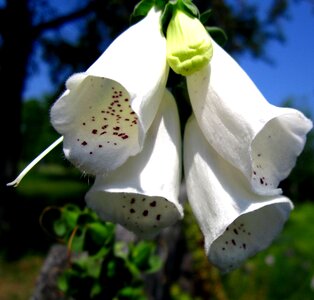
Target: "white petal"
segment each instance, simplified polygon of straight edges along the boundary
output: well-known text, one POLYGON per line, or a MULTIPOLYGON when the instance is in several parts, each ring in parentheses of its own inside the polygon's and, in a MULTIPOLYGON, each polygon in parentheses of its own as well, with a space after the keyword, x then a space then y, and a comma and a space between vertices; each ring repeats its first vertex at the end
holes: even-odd
MULTIPOLYGON (((128 92, 120 85, 116 82, 111 80, 99 77, 87 76, 76 88, 67 93, 62 97, 62 101, 57 101, 51 111, 51 117, 55 129, 64 135, 63 149, 66 157, 75 165, 83 171, 92 174, 100 174, 116 168, 124 162, 129 156, 134 155, 139 151, 138 129, 138 119, 136 115, 129 105, 130 99, 128 92)), ((71 81, 75 81, 76 77, 71 77, 68 81, 68 86, 72 84, 71 81)))
POLYGON ((154 118, 164 91, 168 72, 166 61, 166 42, 160 30, 159 13, 152 9, 147 17, 127 30, 118 37, 95 63, 84 73, 76 74, 69 78, 66 84, 67 89, 54 105, 51 110, 51 121, 56 130, 64 136, 64 152, 67 158, 83 171, 93 175, 105 173, 116 168, 125 162, 128 157, 136 155, 142 149, 145 135, 154 118))
MULTIPOLYGON (((166 40, 162 33, 160 22, 161 11, 157 11, 153 8, 143 20, 131 27, 118 37, 99 58, 85 73, 92 75, 109 78, 118 82, 129 92, 131 99, 131 105, 133 109, 139 117, 140 123, 145 133, 149 128, 156 113, 161 99, 163 95, 168 75, 168 66, 166 60, 166 40)), ((140 135, 140 140, 144 137, 140 135)))
POLYGON ((179 188, 180 184, 180 151, 181 147, 180 142, 180 132, 178 115, 175 102, 171 94, 167 90, 158 113, 147 135, 143 149, 138 155, 130 158, 119 168, 110 173, 105 177, 97 176, 93 186, 86 196, 87 204, 97 212, 102 219, 118 223, 142 237, 150 237, 156 234, 163 228, 173 224, 182 218, 183 212, 182 208, 178 201, 179 188))
POLYGON ((225 160, 210 146, 199 128, 195 118, 189 120, 185 131, 184 146, 184 164, 187 188, 188 199, 195 216, 205 237, 205 250, 210 261, 223 271, 228 271, 237 267, 246 259, 269 245, 281 230, 292 208, 292 202, 284 196, 261 196, 251 192, 248 182, 240 171, 225 160))
POLYGON ((268 103, 252 81, 237 63, 219 46, 213 40, 213 56, 209 66, 187 78, 188 88, 192 106, 198 122, 208 142, 226 159, 237 168, 241 170, 250 182, 254 191, 261 194, 275 195, 281 192, 277 187, 280 181, 286 178, 295 164, 297 157, 303 149, 307 134, 313 124, 302 113, 294 109, 276 107, 268 103))

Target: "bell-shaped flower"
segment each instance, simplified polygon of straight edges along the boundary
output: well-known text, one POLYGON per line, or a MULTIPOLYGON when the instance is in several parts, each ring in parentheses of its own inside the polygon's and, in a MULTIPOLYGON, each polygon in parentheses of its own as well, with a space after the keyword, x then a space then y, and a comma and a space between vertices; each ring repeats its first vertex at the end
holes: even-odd
POLYGON ((187 82, 190 99, 197 121, 206 139, 214 149, 234 166, 240 170, 249 181, 254 192, 263 195, 275 195, 282 192, 278 187, 279 182, 288 176, 296 161, 297 157, 303 149, 308 131, 312 128, 312 122, 297 110, 289 108, 279 108, 268 103, 252 81, 239 65, 218 45, 212 40, 213 50, 213 56, 208 66, 188 77, 187 82))
POLYGON ((205 239, 205 250, 209 260, 221 270, 225 272, 240 266, 243 261, 269 245, 281 230, 293 206, 289 199, 281 195, 271 196, 261 196, 252 192, 248 181, 240 171, 222 157, 207 141, 200 129, 194 115, 188 122, 185 130, 184 145, 184 166, 188 199, 205 239))
POLYGON ((51 108, 51 122, 54 127, 64 138, 63 144, 65 156, 82 171, 95 175, 104 173, 116 168, 125 162, 129 156, 133 156, 141 151, 146 133, 153 121, 165 89, 169 69, 166 62, 166 41, 161 31, 160 22, 160 12, 152 8, 145 18, 118 36, 108 48, 86 72, 73 75, 66 83, 66 90, 51 108))
POLYGON ((167 60, 170 67, 177 73, 186 76, 198 71, 208 64, 212 56, 213 50, 212 51, 211 39, 206 30, 198 18, 189 15, 185 12, 177 8, 174 13, 167 28, 167 60))
POLYGON ((147 134, 143 149, 140 153, 133 157, 131 157, 120 167, 104 176, 96 176, 95 183, 89 191, 86 196, 87 205, 93 209, 103 220, 118 223, 141 237, 148 238, 152 237, 162 229, 173 224, 182 218, 183 214, 183 210, 178 201, 181 171, 181 143, 179 119, 176 104, 171 94, 166 90, 158 112, 154 121, 147 134))

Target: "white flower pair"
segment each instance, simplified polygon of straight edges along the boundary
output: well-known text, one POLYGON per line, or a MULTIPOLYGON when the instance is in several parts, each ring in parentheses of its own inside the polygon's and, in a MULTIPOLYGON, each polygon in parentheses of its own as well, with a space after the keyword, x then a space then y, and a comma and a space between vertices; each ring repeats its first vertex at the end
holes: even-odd
MULTIPOLYGON (((71 76, 66 83, 67 90, 51 108, 51 121, 56 130, 64 136, 64 152, 67 158, 82 171, 96 176, 95 182, 86 196, 87 204, 105 220, 119 223, 142 237, 151 237, 162 229, 175 223, 183 217, 183 209, 178 200, 181 177, 181 143, 179 119, 174 98, 166 88, 168 72, 166 40, 160 29, 160 12, 152 9, 144 19, 121 34, 86 72, 71 76)), ((205 238, 205 247, 209 260, 222 270, 226 271, 235 268, 246 258, 267 247, 281 229, 292 208, 290 200, 282 196, 277 184, 288 176, 304 146, 306 135, 313 125, 298 110, 275 107, 267 102, 243 70, 222 48, 212 41, 213 53, 210 63, 200 70, 186 77, 193 113, 185 128, 183 151, 183 162, 188 199, 205 238)))

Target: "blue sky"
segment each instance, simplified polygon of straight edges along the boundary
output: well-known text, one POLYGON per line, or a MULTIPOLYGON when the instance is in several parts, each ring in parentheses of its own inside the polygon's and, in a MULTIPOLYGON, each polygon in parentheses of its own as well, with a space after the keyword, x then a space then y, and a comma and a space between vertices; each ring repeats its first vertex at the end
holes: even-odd
MULTIPOLYGON (((267 54, 274 62, 274 64, 270 64, 262 60, 258 60, 247 54, 237 57, 237 60, 253 80, 268 100, 270 102, 276 105, 281 105, 287 98, 293 98, 296 106, 303 110, 310 109, 314 116, 314 3, 310 4, 309 1, 300 0, 297 4, 292 4, 289 11, 290 19, 281 21, 286 37, 285 43, 273 42, 269 43, 266 49, 267 54)), ((42 96, 44 92, 52 91, 53 87, 47 78, 48 76, 44 63, 34 77, 28 81, 24 95, 25 99, 33 96, 38 98, 42 96)), ((263 2, 253 1, 261 5, 267 5, 267 0, 263 2)))
POLYGON ((290 97, 295 99, 297 106, 310 109, 314 115, 314 2, 311 4, 305 1, 300 1, 300 3, 292 6, 289 12, 291 18, 282 22, 286 39, 286 43, 271 42, 267 49, 267 53, 273 60, 275 64, 269 64, 263 61, 254 59, 248 55, 244 55, 238 58, 239 62, 260 89, 269 102, 278 105, 282 104, 284 100, 290 97))

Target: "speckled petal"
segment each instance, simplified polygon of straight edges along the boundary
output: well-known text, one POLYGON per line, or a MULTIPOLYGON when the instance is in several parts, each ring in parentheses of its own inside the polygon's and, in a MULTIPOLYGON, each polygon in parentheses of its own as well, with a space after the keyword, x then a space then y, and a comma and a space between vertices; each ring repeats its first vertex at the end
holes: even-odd
POLYGON ((94 184, 86 196, 87 205, 96 211, 102 219, 120 224, 131 231, 142 237, 147 238, 151 237, 158 233, 161 229, 173 224, 183 217, 183 210, 178 201, 179 188, 180 184, 180 132, 178 115, 175 102, 171 94, 166 91, 158 113, 147 135, 143 149, 139 154, 128 159, 122 166, 105 176, 97 176, 94 184))
POLYGON ((300 112, 294 109, 276 107, 268 103, 252 81, 238 64, 219 46, 213 40, 213 56, 209 66, 186 78, 192 106, 198 122, 207 140, 215 149, 220 154, 243 173, 249 181, 253 190, 261 195, 275 195, 282 192, 277 188, 280 181, 287 177, 294 166, 297 157, 303 149, 308 131, 312 128, 312 122, 300 112))
POLYGON ((152 9, 147 17, 124 32, 114 41, 102 55, 86 72, 73 75, 66 82, 66 90, 53 106, 51 110, 51 123, 58 132, 64 136, 64 152, 66 157, 82 171, 93 175, 102 174, 115 169, 125 162, 128 158, 140 152, 143 146, 145 136, 157 112, 165 87, 168 71, 166 60, 166 42, 160 30, 160 13, 152 9))
POLYGON ((261 196, 251 192, 249 183, 240 171, 225 160, 209 145, 193 117, 188 123, 185 131, 184 146, 184 162, 188 199, 195 216, 205 237, 205 248, 208 259, 222 271, 227 272, 241 265, 245 259, 254 255, 268 246, 280 232, 293 206, 290 200, 283 196, 261 196))
MULTIPOLYGON (((123 86, 114 81, 100 77, 88 76, 80 82, 79 86, 63 96, 62 101, 57 101, 51 112, 51 116, 55 129, 64 135, 63 149, 66 157, 75 165, 84 172, 91 174, 101 174, 116 168, 124 162, 129 156, 134 155, 139 151, 138 128, 138 117, 132 109, 130 105, 130 96, 123 86)), ((68 85, 73 85, 75 80, 80 80, 73 76, 68 81, 68 85)))
POLYGON ((85 72, 90 75, 109 78, 118 82, 129 92, 131 99, 131 106, 134 111, 138 115, 140 127, 142 130, 139 135, 139 139, 142 144, 144 135, 150 126, 158 109, 167 81, 169 68, 166 59, 166 40, 162 32, 160 21, 161 11, 152 8, 146 17, 138 23, 132 26, 117 38, 90 68, 85 72))

